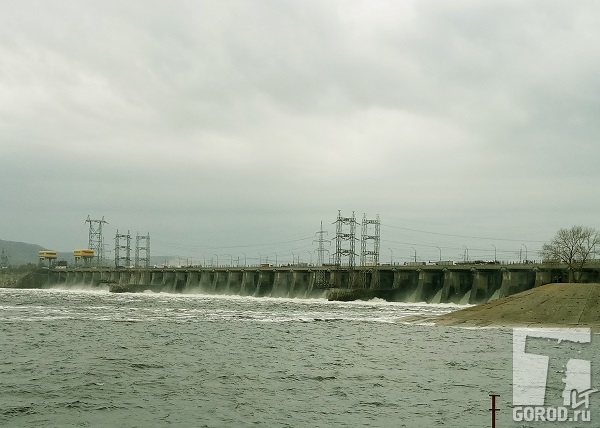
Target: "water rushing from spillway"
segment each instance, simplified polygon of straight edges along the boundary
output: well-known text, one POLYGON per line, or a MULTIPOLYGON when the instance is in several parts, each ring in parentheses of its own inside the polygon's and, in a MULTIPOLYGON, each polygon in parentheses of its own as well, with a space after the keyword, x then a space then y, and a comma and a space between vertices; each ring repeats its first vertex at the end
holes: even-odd
MULTIPOLYGON (((0 290, 0 426, 22 426, 225 427, 263 426, 268 427, 489 427, 489 392, 501 393, 499 408, 509 409, 511 396, 511 330, 443 328, 413 321, 460 309, 460 305, 380 302, 329 302, 325 300, 259 298, 232 296, 182 295, 161 293, 111 294, 104 290, 0 290)), ((498 416, 499 426, 524 426, 512 423, 510 410, 498 416)))

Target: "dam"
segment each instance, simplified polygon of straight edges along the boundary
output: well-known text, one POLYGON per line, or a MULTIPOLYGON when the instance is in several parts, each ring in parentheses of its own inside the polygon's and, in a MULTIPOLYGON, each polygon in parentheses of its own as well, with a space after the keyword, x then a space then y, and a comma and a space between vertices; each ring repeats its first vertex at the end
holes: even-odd
MULTIPOLYGON (((485 265, 469 264, 444 266, 431 265, 415 266, 388 265, 347 267, 339 266, 182 267, 142 268, 63 268, 40 269, 30 273, 19 281, 18 288, 45 288, 59 286, 82 286, 95 287, 108 286, 111 292, 157 292, 223 294, 260 297, 310 298, 327 298, 331 300, 349 300, 379 298, 389 301, 412 302, 477 304, 518 293, 544 284, 566 281, 568 274, 566 266, 542 264, 485 265)), ((580 282, 600 282, 600 267, 582 269, 580 282)))

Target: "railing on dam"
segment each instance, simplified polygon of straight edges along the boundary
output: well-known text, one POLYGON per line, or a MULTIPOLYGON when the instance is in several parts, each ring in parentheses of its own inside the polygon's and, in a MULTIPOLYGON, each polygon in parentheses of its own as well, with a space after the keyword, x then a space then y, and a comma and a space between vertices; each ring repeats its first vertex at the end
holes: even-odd
MULTIPOLYGON (((326 297, 342 300, 377 297, 392 301, 443 303, 478 303, 509 295, 551 282, 565 282, 567 278, 566 266, 533 264, 495 265, 478 265, 422 266, 363 266, 354 268, 331 266, 187 267, 175 268, 61 268, 46 270, 39 286, 52 286, 59 285, 72 286, 81 285, 97 287, 107 287, 116 292, 142 292, 147 290, 161 292, 227 294, 262 297, 296 297, 319 298, 326 297)), ((581 277, 582 282, 597 282, 600 278, 600 267, 583 269, 581 277)))

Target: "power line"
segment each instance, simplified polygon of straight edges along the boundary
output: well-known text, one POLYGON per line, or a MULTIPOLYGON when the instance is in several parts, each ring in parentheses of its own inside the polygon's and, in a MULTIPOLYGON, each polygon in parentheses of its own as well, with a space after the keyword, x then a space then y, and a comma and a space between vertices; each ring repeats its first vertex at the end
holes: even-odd
POLYGON ((470 239, 493 240, 498 241, 521 242, 526 242, 545 243, 546 241, 531 240, 523 239, 511 239, 507 238, 487 237, 482 237, 463 235, 452 234, 436 232, 426 231, 395 226, 387 225, 384 224, 381 226, 397 229, 428 234, 455 237, 466 238, 470 239))
MULTIPOLYGON (((411 245, 430 248, 440 248, 450 250, 461 249, 465 246, 460 246, 452 245, 448 246, 436 245, 425 244, 413 242, 399 241, 392 240, 382 239, 382 242, 398 244, 407 245, 411 245)), ((481 248, 473 247, 475 248, 468 247, 471 249, 478 251, 489 251, 489 250, 493 251, 493 249, 487 248, 481 248)), ((517 250, 504 250, 498 249, 497 252, 504 252, 519 251, 517 250)), ((518 241, 521 242, 523 241, 518 241)))
POLYGON ((164 241, 157 240, 153 240, 153 242, 164 245, 173 246, 171 247, 186 249, 204 249, 208 250, 225 249, 247 248, 254 247, 258 247, 266 245, 272 245, 299 242, 314 239, 311 236, 298 239, 283 241, 266 242, 257 244, 249 244, 229 246, 203 246, 187 244, 177 244, 164 241))

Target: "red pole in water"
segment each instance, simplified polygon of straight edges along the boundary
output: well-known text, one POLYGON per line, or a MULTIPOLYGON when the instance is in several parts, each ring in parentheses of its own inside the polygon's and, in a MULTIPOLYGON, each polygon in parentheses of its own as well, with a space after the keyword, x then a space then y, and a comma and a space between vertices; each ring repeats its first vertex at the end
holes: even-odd
POLYGON ((501 409, 496 409, 496 397, 500 396, 496 394, 488 394, 491 398, 492 402, 490 412, 491 410, 491 428, 496 428, 496 412, 501 409))

